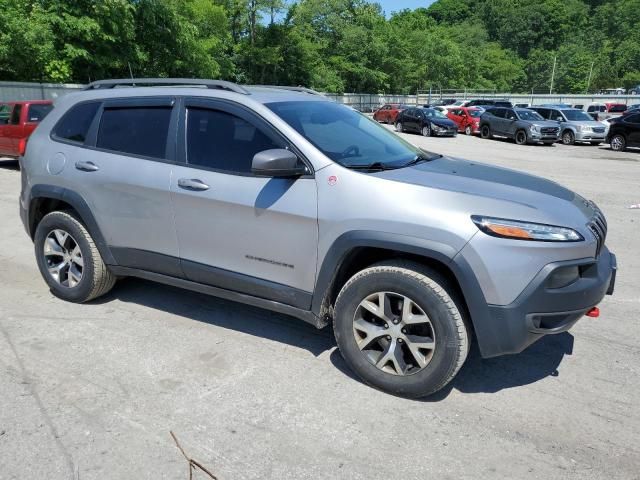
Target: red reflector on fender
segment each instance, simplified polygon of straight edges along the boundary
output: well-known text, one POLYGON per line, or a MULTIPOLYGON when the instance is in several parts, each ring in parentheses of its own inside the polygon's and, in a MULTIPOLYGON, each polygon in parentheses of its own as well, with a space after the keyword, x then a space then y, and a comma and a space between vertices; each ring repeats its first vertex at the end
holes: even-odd
POLYGON ((600 311, 598 307, 594 307, 588 311, 585 315, 592 318, 598 318, 600 314, 600 311))

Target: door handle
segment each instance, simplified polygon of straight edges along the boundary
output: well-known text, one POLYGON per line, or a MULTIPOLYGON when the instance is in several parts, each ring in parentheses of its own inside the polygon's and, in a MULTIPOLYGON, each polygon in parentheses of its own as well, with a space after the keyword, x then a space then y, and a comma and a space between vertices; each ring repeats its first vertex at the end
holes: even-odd
POLYGON ((182 178, 178 180, 178 187, 189 190, 202 191, 208 190, 211 187, 198 179, 194 179, 182 178))
POLYGON ((91 172, 97 171, 100 169, 97 165, 90 161, 79 161, 75 163, 75 168, 82 171, 91 172))

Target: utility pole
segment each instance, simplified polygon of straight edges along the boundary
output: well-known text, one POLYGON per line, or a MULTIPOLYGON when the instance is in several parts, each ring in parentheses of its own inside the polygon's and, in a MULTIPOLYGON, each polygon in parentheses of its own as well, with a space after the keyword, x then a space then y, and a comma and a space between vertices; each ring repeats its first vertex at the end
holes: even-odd
POLYGON ((557 56, 554 56, 554 60, 552 72, 551 79, 549 94, 552 94, 553 88, 554 79, 556 66, 557 56))
POLYGON ((588 92, 590 85, 593 70, 595 61, 592 61, 592 62, 588 78, 587 86, 585 92, 585 94, 588 94, 588 92))

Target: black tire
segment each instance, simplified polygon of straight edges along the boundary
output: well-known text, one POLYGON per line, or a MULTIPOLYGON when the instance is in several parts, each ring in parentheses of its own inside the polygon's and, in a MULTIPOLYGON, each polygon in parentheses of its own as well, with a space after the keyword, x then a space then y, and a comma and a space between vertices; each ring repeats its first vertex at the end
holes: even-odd
POLYGON ((103 295, 110 291, 116 282, 116 278, 107 268, 91 236, 82 223, 74 213, 69 211, 55 211, 46 215, 37 226, 34 238, 34 245, 37 263, 42 276, 54 295, 64 300, 76 303, 87 302, 103 295), (49 271, 47 261, 44 254, 44 246, 48 236, 55 230, 61 230, 69 234, 73 242, 79 247, 83 264, 81 278, 75 286, 66 286, 58 282, 49 271))
POLYGON ((490 125, 483 125, 481 128, 481 137, 484 139, 491 139, 492 137, 491 130, 489 126, 490 125))
POLYGON ((627 144, 625 136, 621 134, 616 134, 611 137, 610 144, 610 146, 612 150, 621 152, 625 150, 626 148, 626 144, 627 144))
POLYGON ((519 130, 515 132, 514 140, 515 138, 515 143, 519 145, 526 145, 527 143, 527 135, 525 131, 523 130, 519 130))
POLYGON ((435 271, 416 263, 405 261, 388 261, 368 268, 357 273, 343 286, 336 301, 333 327, 339 349, 348 366, 368 385, 393 394, 409 398, 417 398, 430 395, 442 389, 453 379, 465 361, 469 350, 470 338, 462 315, 464 311, 447 279, 435 271), (354 317, 363 300, 379 292, 389 292, 410 298, 428 317, 432 325, 436 343, 429 362, 414 373, 399 375, 386 372, 376 366, 358 346, 354 332, 354 317))
POLYGON ((574 145, 575 143, 575 137, 574 133, 570 130, 566 130, 562 133, 561 140, 564 145, 574 145))

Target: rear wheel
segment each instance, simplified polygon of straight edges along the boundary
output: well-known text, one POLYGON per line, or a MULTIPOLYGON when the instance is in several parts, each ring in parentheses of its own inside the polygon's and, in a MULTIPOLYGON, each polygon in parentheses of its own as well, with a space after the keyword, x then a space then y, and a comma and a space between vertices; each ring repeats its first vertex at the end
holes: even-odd
POLYGON ((565 145, 573 145, 575 142, 575 136, 571 130, 567 130, 563 132, 562 137, 562 143, 565 145))
POLYGON ((350 279, 341 290, 335 305, 334 331, 340 351, 346 362, 367 384, 393 394, 414 398, 426 396, 435 393, 452 380, 465 361, 469 348, 469 336, 460 309, 454 299, 453 288, 446 279, 436 272, 421 265, 410 262, 397 261, 375 265, 360 272, 350 279))
POLYGON ((523 130, 518 130, 515 136, 515 140, 516 144, 521 145, 525 145, 527 142, 527 136, 525 131, 523 130))
POLYGON ((488 139, 492 138, 492 136, 490 128, 488 125, 483 125, 481 128, 481 137, 484 139, 488 139))
POLYGON ((72 212, 62 211, 56 211, 46 215, 37 226, 34 239, 34 244, 37 263, 40 271, 52 293, 58 297, 71 302, 80 303, 94 299, 108 292, 115 285, 116 278, 107 268, 92 238, 84 226, 72 212))
POLYGON ((623 135, 619 134, 616 134, 611 138, 610 143, 612 150, 617 151, 624 151, 626 148, 626 139, 623 135))

